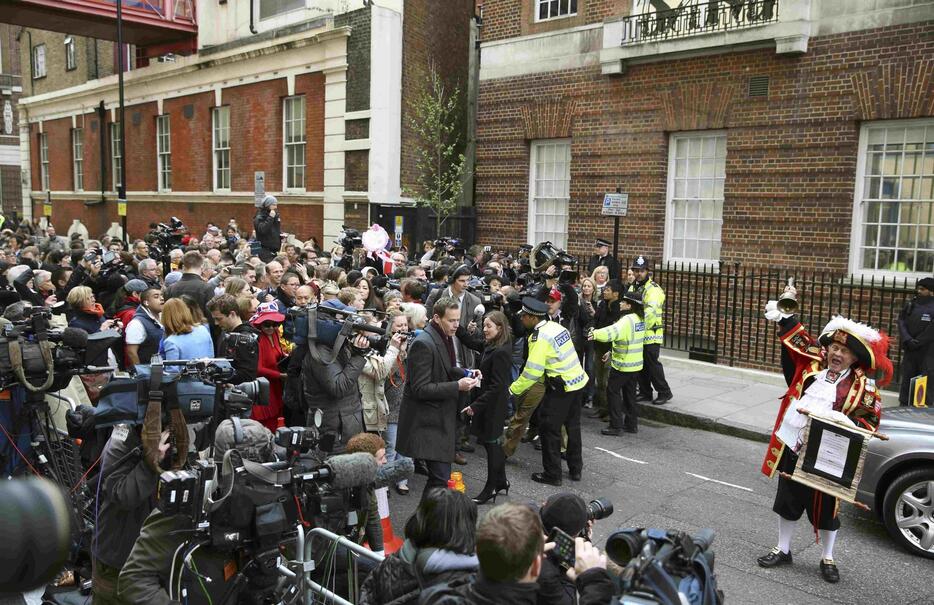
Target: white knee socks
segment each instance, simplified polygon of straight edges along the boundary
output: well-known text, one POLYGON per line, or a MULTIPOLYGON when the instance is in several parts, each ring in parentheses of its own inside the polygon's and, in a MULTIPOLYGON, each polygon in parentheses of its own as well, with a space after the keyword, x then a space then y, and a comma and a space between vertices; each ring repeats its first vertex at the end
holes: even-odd
POLYGON ((790 553, 790 546, 794 531, 796 522, 779 517, 779 533, 778 548, 784 553, 790 553))
POLYGON ((822 559, 829 560, 833 560, 833 550, 837 531, 823 530, 819 530, 819 536, 823 546, 822 559))

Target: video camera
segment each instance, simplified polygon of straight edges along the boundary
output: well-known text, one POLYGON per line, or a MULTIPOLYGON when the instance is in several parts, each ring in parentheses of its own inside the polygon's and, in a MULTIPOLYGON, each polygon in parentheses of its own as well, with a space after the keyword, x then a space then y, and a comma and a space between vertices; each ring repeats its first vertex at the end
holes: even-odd
POLYGON ((155 261, 160 262, 167 260, 167 255, 171 249, 181 246, 183 234, 185 230, 185 226, 181 220, 173 216, 168 223, 158 223, 154 229, 152 229, 146 239, 149 243, 150 255, 155 261))
POLYGON ((0 320, 0 389, 6 389, 16 384, 22 384, 28 391, 37 392, 63 389, 74 375, 109 371, 114 368, 88 366, 86 361, 96 359, 117 340, 121 338, 119 333, 112 330, 99 332, 90 336, 83 330, 76 328, 53 329, 50 324, 52 312, 44 307, 26 307, 23 319, 14 321, 0 320))
POLYGON ((366 318, 357 313, 316 304, 292 307, 285 313, 294 320, 296 342, 316 342, 332 348, 335 356, 345 341, 351 341, 354 334, 364 334, 370 342, 371 347, 379 347, 382 340, 386 340, 386 330, 380 326, 370 324, 366 318), (340 346, 334 347, 339 342, 340 346))
POLYGON ((282 574, 290 578, 304 573, 305 527, 322 528, 349 537, 362 521, 356 513, 366 507, 368 487, 376 480, 377 465, 374 457, 366 453, 338 455, 322 461, 314 453, 315 433, 304 427, 283 427, 276 432, 276 444, 287 447, 300 442, 303 453, 287 462, 260 463, 245 459, 237 448, 226 451, 219 473, 213 462, 200 462, 185 470, 161 473, 157 491, 158 508, 167 516, 182 515, 192 529, 191 538, 178 549, 190 555, 193 547, 205 546, 219 552, 235 553, 240 563, 238 573, 210 587, 211 593, 235 594, 238 586, 247 583, 253 602, 279 602, 291 588, 276 580, 282 574), (299 561, 286 563, 282 558, 290 545, 299 561))
MULTIPOLYGON (((235 372, 229 359, 204 358, 193 360, 177 360, 161 362, 167 369, 161 383, 167 407, 179 406, 187 422, 197 422, 214 418, 216 412, 221 416, 248 417, 253 405, 268 406, 270 393, 268 379, 262 378, 226 387, 235 372)), ((116 378, 102 388, 100 400, 94 410, 96 427, 104 427, 123 423, 130 424, 143 424, 150 387, 151 365, 136 365, 137 375, 133 377, 116 378)))
POLYGON ((460 238, 450 237, 445 236, 434 241, 434 246, 440 248, 450 255, 455 257, 462 258, 465 253, 465 248, 463 242, 460 238))
POLYGON ((619 577, 621 592, 617 602, 634 605, 688 602, 704 605, 715 605, 723 602, 723 593, 717 589, 716 577, 713 572, 715 557, 710 547, 714 539, 713 529, 705 529, 692 536, 684 532, 649 528, 627 528, 615 532, 608 537, 605 550, 608 557, 623 569, 619 577))
POLYGON ((481 302, 487 310, 495 308, 501 310, 503 309, 506 301, 505 297, 500 292, 492 292, 489 285, 485 280, 475 277, 468 282, 467 289, 478 296, 481 300, 481 302))
POLYGON ((344 255, 351 255, 355 249, 363 247, 362 237, 359 231, 342 225, 342 230, 338 243, 342 246, 344 255))
POLYGON ((540 280, 546 279, 545 273, 550 266, 554 266, 557 270, 553 277, 557 277, 559 283, 572 284, 576 282, 579 276, 577 258, 554 245, 549 240, 539 244, 532 249, 529 255, 531 271, 535 274, 535 279, 540 280))
POLYGON ((108 278, 112 275, 126 268, 126 266, 122 261, 119 253, 111 251, 107 251, 97 248, 93 248, 86 251, 84 257, 84 261, 93 262, 99 259, 101 263, 100 277, 104 279, 108 278))

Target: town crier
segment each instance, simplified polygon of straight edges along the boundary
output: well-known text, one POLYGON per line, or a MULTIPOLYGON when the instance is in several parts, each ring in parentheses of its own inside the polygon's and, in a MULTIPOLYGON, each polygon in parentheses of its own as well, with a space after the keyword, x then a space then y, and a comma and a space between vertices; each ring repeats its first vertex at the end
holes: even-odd
MULTIPOLYGON (((766 307, 766 319, 777 322, 782 348, 782 366, 789 388, 783 397, 761 471, 770 477, 779 472, 793 474, 802 442, 802 435, 808 416, 797 412, 799 408, 875 432, 881 417, 881 397, 878 389, 892 379, 892 364, 887 355, 889 340, 886 335, 864 324, 839 316, 833 318, 815 340, 793 314, 784 313, 770 300, 766 307)), ((837 498, 780 476, 773 511, 779 515, 779 545, 757 560, 760 566, 769 568, 793 563, 790 547, 795 525, 802 513, 806 513, 822 545, 821 576, 829 583, 839 582, 839 571, 833 559, 833 548, 839 524, 837 498)), ((793 297, 796 293, 790 285, 785 292, 793 297)))

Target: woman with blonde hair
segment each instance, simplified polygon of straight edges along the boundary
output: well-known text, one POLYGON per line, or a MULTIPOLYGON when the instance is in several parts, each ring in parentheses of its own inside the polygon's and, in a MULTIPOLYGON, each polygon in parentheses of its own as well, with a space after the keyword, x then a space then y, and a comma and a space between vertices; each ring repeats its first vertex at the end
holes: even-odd
POLYGON ((104 308, 98 303, 92 290, 86 286, 76 286, 67 294, 66 301, 72 312, 69 327, 84 329, 89 335, 112 328, 116 320, 104 318, 104 308))
POLYGON ((608 267, 603 266, 599 266, 594 269, 591 278, 595 283, 597 287, 597 296, 598 300, 602 293, 603 289, 609 280, 610 279, 608 267))
POLYGON ((206 326, 197 322, 193 316, 190 307, 181 298, 174 298, 165 302, 162 313, 162 323, 165 330, 165 337, 162 344, 162 355, 165 360, 195 359, 214 356, 214 347, 210 332, 206 326))

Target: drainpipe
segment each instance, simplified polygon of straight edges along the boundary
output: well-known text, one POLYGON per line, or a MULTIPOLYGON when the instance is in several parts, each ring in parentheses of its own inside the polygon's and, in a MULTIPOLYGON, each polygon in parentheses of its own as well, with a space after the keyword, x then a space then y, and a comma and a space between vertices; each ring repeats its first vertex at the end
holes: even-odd
POLYGON ((249 0, 250 9, 249 26, 251 33, 255 35, 259 33, 255 26, 254 7, 256 0, 249 0))

